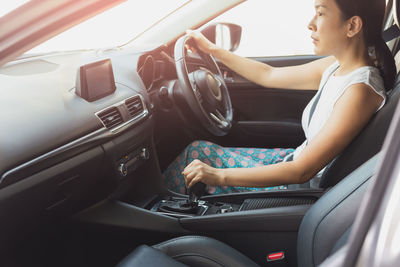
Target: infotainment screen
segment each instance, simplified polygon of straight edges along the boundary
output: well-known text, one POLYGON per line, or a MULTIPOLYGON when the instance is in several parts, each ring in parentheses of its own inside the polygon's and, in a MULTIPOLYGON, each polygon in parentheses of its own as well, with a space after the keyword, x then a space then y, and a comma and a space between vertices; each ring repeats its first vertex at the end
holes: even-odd
POLYGON ((77 79, 76 90, 76 94, 77 94, 86 100, 90 102, 94 101, 111 94, 116 90, 112 66, 110 59, 104 60, 88 64, 81 66, 78 72, 77 79))

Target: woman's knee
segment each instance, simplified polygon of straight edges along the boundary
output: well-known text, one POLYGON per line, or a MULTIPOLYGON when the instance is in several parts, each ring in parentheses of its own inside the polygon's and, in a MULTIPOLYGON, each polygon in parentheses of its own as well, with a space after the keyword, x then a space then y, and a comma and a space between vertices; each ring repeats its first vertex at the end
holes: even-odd
POLYGON ((205 147, 210 142, 201 140, 197 140, 192 142, 185 148, 186 152, 190 152, 195 151, 199 152, 201 148, 205 147))
POLYGON ((205 155, 204 152, 205 148, 210 146, 210 143, 212 146, 212 143, 208 141, 198 140, 192 142, 185 148, 186 160, 187 158, 190 162, 191 161, 195 159, 202 159, 207 157, 206 153, 205 155))

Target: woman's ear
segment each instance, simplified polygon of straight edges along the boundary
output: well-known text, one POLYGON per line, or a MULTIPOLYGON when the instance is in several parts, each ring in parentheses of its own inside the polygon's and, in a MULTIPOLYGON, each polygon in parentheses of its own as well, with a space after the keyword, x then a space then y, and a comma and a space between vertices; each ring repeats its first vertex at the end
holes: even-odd
POLYGON ((349 19, 348 20, 347 36, 349 37, 353 37, 358 34, 361 30, 363 25, 361 17, 357 16, 354 16, 349 19))

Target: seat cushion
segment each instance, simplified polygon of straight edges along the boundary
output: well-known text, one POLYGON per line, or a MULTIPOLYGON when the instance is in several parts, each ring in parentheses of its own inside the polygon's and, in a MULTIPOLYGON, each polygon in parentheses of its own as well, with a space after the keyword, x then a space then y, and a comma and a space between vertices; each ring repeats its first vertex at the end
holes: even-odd
POLYGON ((227 245, 217 240, 211 238, 200 236, 182 236, 184 237, 175 238, 154 246, 153 247, 162 251, 173 259, 190 266, 206 266, 210 267, 233 266, 258 266, 258 265, 238 251, 227 245))

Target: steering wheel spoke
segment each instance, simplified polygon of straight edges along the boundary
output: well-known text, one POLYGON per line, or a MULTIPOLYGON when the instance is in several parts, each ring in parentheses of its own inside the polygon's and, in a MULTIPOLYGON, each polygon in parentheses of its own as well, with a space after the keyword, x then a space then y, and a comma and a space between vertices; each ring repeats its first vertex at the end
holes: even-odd
POLYGON ((210 117, 221 126, 224 128, 225 128, 230 126, 230 122, 228 122, 224 116, 221 113, 218 109, 215 109, 215 111, 210 113, 210 117))

